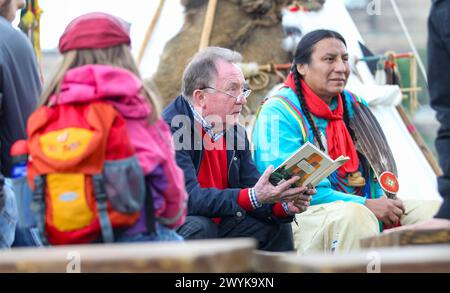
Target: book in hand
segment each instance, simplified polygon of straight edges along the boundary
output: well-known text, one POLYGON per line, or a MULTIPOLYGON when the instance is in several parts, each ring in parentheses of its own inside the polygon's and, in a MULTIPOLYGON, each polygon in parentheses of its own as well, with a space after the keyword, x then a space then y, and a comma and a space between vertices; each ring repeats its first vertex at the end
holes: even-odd
POLYGON ((295 176, 299 176, 301 178, 294 184, 297 186, 310 186, 314 187, 322 180, 327 177, 349 160, 349 157, 340 156, 334 160, 314 145, 309 142, 305 142, 300 148, 273 171, 269 179, 270 182, 275 186, 295 176))

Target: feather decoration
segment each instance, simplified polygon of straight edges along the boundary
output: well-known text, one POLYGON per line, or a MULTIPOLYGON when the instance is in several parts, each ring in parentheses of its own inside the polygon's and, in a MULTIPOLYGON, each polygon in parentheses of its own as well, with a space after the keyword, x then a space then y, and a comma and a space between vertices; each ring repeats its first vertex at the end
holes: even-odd
MULTIPOLYGON (((356 137, 355 146, 358 152, 362 154, 366 158, 373 170, 380 183, 380 176, 387 171, 398 177, 396 163, 389 145, 380 125, 373 114, 367 106, 355 103, 353 104, 354 116, 351 123, 351 127, 354 131, 356 137)), ((395 198, 395 193, 388 192, 385 188, 383 188, 389 198, 395 198)))

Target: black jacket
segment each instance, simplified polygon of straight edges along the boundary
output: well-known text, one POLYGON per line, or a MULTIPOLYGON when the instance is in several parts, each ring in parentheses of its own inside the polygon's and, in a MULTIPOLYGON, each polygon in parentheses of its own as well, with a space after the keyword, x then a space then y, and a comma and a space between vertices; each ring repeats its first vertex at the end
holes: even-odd
POLYGON ((428 61, 429 65, 428 70, 429 89, 432 108, 436 111, 437 118, 440 123, 440 127, 436 141, 436 147, 439 157, 440 165, 444 174, 438 178, 438 185, 439 191, 444 200, 440 210, 435 217, 450 219, 450 119, 450 0, 433 0, 433 4, 428 21, 428 61))
MULTIPOLYGON (((197 180, 197 176, 199 171, 203 155, 203 147, 201 136, 194 125, 194 121, 193 114, 185 97, 179 96, 164 110, 163 115, 165 120, 169 125, 172 131, 176 150, 176 159, 177 163, 184 171, 186 189, 189 195, 188 210, 188 215, 198 215, 208 217, 234 217, 242 219, 246 214, 245 210, 240 207, 237 201, 240 189, 254 187, 260 176, 251 156, 248 139, 244 128, 240 126, 236 126, 227 132, 226 137, 227 148, 228 178, 229 188, 222 190, 214 188, 201 188, 197 180)), ((292 217, 281 219, 274 216, 272 212, 272 205, 266 204, 261 207, 249 213, 254 217, 267 222, 276 222, 283 223, 292 221, 292 217)))
POLYGON ((0 159, 2 172, 5 177, 9 177, 11 168, 11 157, 9 153, 12 144, 17 140, 26 138, 26 125, 28 117, 35 109, 41 90, 41 84, 36 59, 30 42, 28 41, 23 33, 15 29, 7 20, 0 16, 0 105, 1 110, 0 119, 0 142, 1 146, 0 159))

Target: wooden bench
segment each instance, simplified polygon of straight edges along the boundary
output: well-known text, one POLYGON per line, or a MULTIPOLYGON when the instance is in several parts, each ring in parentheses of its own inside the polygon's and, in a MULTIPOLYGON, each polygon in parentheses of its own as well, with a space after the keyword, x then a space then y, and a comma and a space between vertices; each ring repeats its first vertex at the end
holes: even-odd
POLYGON ((39 248, 22 248, 0 251, 0 273, 7 272, 76 272, 77 264, 80 272, 209 272, 216 273, 247 272, 251 270, 251 262, 252 252, 256 246, 256 242, 252 239, 239 239, 202 240, 194 241, 187 241, 183 243, 161 242, 130 244, 109 244, 62 246, 39 248))
POLYGON ((382 272, 450 272, 450 230, 427 230, 417 231, 407 230, 389 233, 361 240, 362 251, 342 254, 318 254, 303 256, 292 253, 268 252, 255 250, 253 254, 252 265, 254 272, 367 272, 368 265, 380 258, 380 268, 382 272))
POLYGON ((363 239, 360 241, 361 247, 365 248, 378 247, 392 247, 396 246, 417 245, 440 244, 450 244, 450 230, 446 229, 440 229, 438 230, 407 230, 399 231, 368 238, 363 239))
POLYGON ((258 250, 254 250, 252 257, 252 267, 254 272, 267 273, 274 273, 278 272, 283 271, 282 264, 281 260, 286 257, 296 257, 298 253, 294 252, 270 252, 258 250))
POLYGON ((385 273, 392 272, 404 272, 408 273, 413 272, 450 272, 450 245, 432 245, 428 246, 397 247, 393 248, 381 248, 356 252, 330 255, 323 254, 319 254, 304 256, 290 256, 281 257, 276 267, 279 272, 299 273, 308 272, 337 272, 341 273, 354 272, 364 273, 371 272, 381 272, 385 273))

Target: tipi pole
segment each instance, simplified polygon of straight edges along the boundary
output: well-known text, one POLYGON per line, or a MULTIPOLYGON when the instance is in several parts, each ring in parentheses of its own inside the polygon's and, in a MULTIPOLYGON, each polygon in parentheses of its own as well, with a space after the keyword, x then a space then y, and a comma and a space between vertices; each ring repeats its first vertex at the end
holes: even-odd
POLYGON ((201 37, 199 47, 199 51, 209 45, 210 37, 212 30, 217 4, 218 0, 209 0, 204 23, 201 37))
POLYGON ((162 11, 164 4, 165 0, 160 0, 158 7, 146 31, 143 42, 142 43, 136 60, 138 65, 141 63, 144 53, 150 40, 156 25, 158 21, 162 11))

